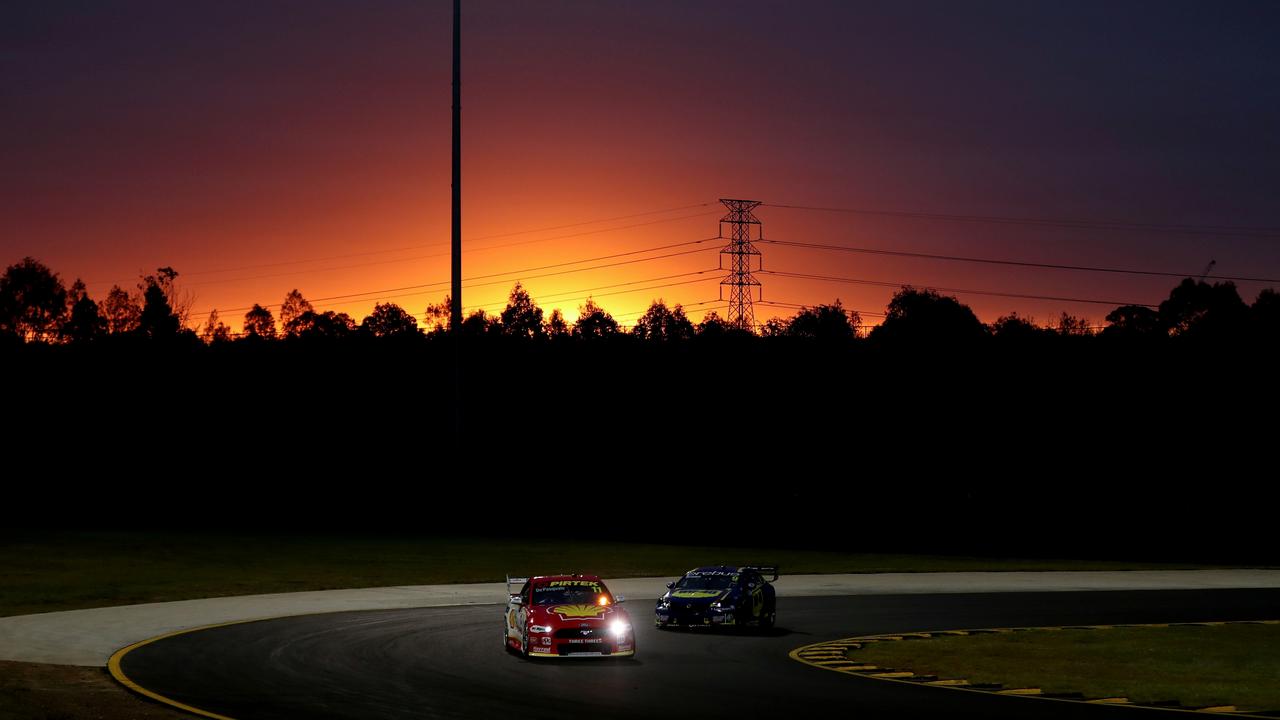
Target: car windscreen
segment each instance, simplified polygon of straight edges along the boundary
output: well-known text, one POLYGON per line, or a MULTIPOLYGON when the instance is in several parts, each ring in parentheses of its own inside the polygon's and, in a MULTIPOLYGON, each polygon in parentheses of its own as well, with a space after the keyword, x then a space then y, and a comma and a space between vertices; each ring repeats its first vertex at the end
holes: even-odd
POLYGON ((538 605, 563 604, 608 604, 612 601, 604 587, 599 582, 583 581, 553 581, 547 584, 536 586, 533 591, 533 604, 538 605), (603 597, 605 602, 601 603, 603 597))
POLYGON ((718 574, 689 574, 679 580, 675 587, 679 589, 694 590, 720 590, 730 588, 737 577, 736 575, 718 574))

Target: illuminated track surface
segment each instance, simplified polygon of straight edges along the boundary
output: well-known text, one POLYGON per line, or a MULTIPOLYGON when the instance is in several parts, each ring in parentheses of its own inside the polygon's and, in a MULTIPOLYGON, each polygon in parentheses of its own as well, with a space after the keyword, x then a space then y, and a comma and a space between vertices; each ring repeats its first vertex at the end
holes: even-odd
POLYGON ((763 635, 747 632, 659 631, 652 627, 651 602, 636 600, 627 605, 636 621, 638 649, 635 659, 523 660, 501 649, 501 606, 349 612, 278 619, 206 629, 159 640, 125 654, 120 667, 134 683, 173 700, 232 718, 358 718, 771 717, 805 717, 834 712, 877 718, 908 718, 926 713, 949 717, 1092 718, 1188 715, 1132 708, 1101 707, 954 692, 845 676, 807 666, 787 657, 792 648, 818 641, 863 634, 1004 626, 1162 622, 1273 618, 1280 614, 1280 590, 1187 591, 779 598, 778 628, 763 635))

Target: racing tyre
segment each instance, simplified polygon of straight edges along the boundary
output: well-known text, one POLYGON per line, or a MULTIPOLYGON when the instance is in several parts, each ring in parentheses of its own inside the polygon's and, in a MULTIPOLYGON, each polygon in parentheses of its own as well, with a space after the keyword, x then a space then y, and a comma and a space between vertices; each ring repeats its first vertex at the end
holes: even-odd
POLYGON ((761 614, 759 621, 759 627, 766 630, 771 628, 775 625, 776 619, 776 609, 771 609, 768 611, 761 614))
POLYGON ((521 639, 520 657, 527 659, 529 656, 529 649, 528 630, 527 626, 522 630, 521 639))

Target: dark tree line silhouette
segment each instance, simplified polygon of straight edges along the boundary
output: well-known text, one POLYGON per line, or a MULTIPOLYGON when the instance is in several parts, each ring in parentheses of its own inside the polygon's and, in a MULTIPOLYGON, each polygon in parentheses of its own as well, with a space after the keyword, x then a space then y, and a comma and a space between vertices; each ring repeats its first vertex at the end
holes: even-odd
MULTIPOLYGON (((0 278, 0 333, 9 343, 83 344, 114 337, 214 345, 227 342, 302 341, 337 341, 370 338, 410 341, 437 338, 449 333, 449 297, 425 309, 426 327, 421 329, 415 316, 394 303, 380 303, 358 323, 346 313, 316 310, 297 289, 291 290, 278 307, 279 317, 257 303, 243 317, 240 332, 235 332, 214 309, 196 331, 187 328, 191 299, 178 288, 176 271, 168 266, 140 279, 133 293, 114 285, 100 304, 91 298, 79 279, 67 288, 57 274, 30 256, 8 267, 0 278)), ((1064 341, 1191 342, 1229 344, 1244 341, 1274 342, 1280 338, 1280 296, 1275 289, 1262 290, 1251 305, 1245 302, 1232 282, 1209 283, 1186 278, 1155 308, 1134 305, 1117 307, 1106 316, 1107 325, 1097 328, 1064 312, 1053 324, 1041 325, 1014 312, 984 325, 967 305, 929 289, 904 287, 891 298, 883 322, 865 333, 861 316, 844 308, 840 301, 801 309, 790 318, 768 320, 760 327, 760 338, 818 341, 827 345, 865 342, 880 346, 969 346, 994 340, 999 347, 1035 346, 1064 341)), ((628 331, 590 297, 579 309, 577 322, 569 324, 558 307, 548 316, 518 281, 503 312, 495 316, 478 309, 465 317, 460 333, 469 338, 498 337, 523 341, 636 341, 661 344, 749 337, 712 311, 699 323, 693 323, 679 304, 672 307, 657 299, 628 331)))
POLYGON ((547 312, 517 283, 501 313, 470 312, 458 352, 449 338, 447 298, 418 315, 384 302, 363 318, 318 309, 295 289, 276 306, 257 305, 236 318, 213 312, 191 331, 190 300, 169 267, 96 297, 30 258, 0 273, 0 367, 5 367, 3 444, 12 478, 22 477, 31 519, 94 524, 156 521, 413 529, 455 527, 688 541, 691 518, 715 544, 797 543, 867 549, 1280 561, 1270 536, 1270 504, 1254 500, 1273 483, 1280 299, 1268 289, 1247 304, 1232 284, 1183 280, 1158 307, 1115 307, 1100 328, 1066 314, 1043 324, 1013 313, 986 324, 958 299, 920 288, 900 288, 875 327, 836 300, 769 321, 754 335, 738 331, 713 312, 695 323, 683 307, 656 301, 627 328, 594 300, 584 302, 572 324, 558 308, 547 312), (710 526, 687 510, 710 504, 732 522, 710 526), (42 475, 21 475, 17 458, 37 458, 42 475), (804 530, 787 535, 770 529, 791 524, 804 530), (161 505, 167 512, 138 513, 146 505, 161 505))

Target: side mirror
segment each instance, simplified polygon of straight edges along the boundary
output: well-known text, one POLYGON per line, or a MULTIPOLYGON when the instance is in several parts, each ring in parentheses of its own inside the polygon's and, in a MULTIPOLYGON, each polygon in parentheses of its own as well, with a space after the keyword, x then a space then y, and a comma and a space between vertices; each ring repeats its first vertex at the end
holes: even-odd
POLYGON ((619 604, 626 601, 626 596, 622 595, 615 595, 615 604, 619 604))
POLYGON ((510 597, 509 602, 510 604, 518 606, 523 606, 523 600, 522 596, 515 595, 510 597))
POLYGON ((669 589, 673 588, 675 583, 673 582, 669 582, 665 585, 669 589))

